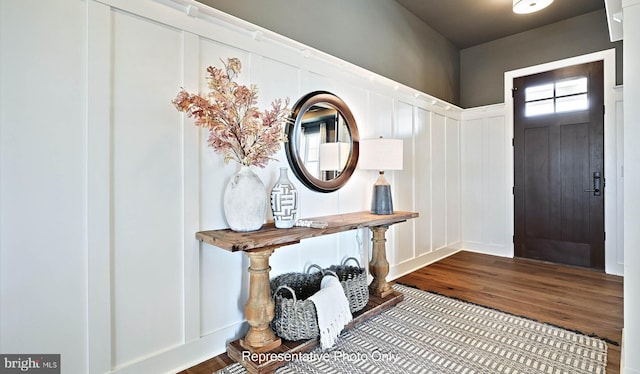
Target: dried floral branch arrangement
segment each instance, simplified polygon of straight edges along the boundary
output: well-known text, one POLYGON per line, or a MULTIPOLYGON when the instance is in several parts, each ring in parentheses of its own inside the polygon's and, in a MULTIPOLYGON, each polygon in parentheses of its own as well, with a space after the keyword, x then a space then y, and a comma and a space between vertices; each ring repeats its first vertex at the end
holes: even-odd
POLYGON ((284 102, 279 98, 272 102, 270 109, 260 111, 257 107, 258 90, 255 85, 247 86, 238 84, 234 80, 241 71, 241 61, 237 58, 229 58, 222 69, 211 66, 207 68, 207 81, 210 92, 204 97, 181 90, 172 102, 178 111, 186 113, 188 117, 195 119, 195 125, 209 130, 208 144, 217 152, 224 155, 225 163, 233 160, 243 165, 264 168, 280 148, 280 143, 286 141, 283 125, 288 119, 291 112, 288 97, 284 102))

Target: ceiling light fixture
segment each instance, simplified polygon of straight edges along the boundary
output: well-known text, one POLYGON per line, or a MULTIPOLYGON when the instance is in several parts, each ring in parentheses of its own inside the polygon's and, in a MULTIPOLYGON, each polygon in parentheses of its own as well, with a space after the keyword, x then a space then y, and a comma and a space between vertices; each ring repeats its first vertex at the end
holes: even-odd
POLYGON ((550 5, 554 0, 513 0, 513 12, 519 14, 523 14, 532 13, 540 10, 550 5))

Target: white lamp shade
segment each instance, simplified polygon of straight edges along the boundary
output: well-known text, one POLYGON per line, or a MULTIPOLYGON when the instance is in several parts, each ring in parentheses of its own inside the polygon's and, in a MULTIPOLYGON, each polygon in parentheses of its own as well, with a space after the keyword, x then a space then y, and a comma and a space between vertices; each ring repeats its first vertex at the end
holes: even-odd
POLYGON ((350 152, 350 143, 335 142, 333 143, 324 143, 319 145, 319 166, 321 171, 342 171, 346 165, 350 152))
POLYGON ((519 14, 523 14, 532 13, 540 10, 550 5, 554 0, 513 0, 513 12, 519 14))
POLYGON ((361 140, 359 144, 359 157, 358 164, 360 169, 371 170, 403 170, 403 139, 395 139, 377 138, 379 139, 361 140))

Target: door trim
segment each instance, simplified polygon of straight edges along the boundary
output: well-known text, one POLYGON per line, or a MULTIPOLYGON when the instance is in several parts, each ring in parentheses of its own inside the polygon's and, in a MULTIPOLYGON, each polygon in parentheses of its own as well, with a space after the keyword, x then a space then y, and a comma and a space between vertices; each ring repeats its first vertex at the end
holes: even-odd
MULTIPOLYGON (((605 272, 609 274, 623 275, 623 264, 618 249, 622 247, 622 238, 618 232, 618 184, 617 177, 621 170, 622 160, 618 161, 617 143, 617 128, 615 118, 616 87, 615 74, 615 49, 607 50, 510 71, 504 72, 505 133, 507 141, 505 145, 506 163, 505 161, 506 190, 510 192, 514 184, 514 154, 511 140, 514 136, 513 129, 514 122, 513 113, 513 99, 511 95, 514 78, 525 76, 570 66, 602 60, 604 65, 604 101, 605 105, 604 126, 604 169, 608 171, 605 176, 607 187, 604 191, 605 195, 605 231, 607 235, 605 243, 605 272)), ((514 254, 513 238, 514 232, 514 195, 506 194, 506 218, 507 226, 505 242, 508 243, 508 252, 512 258, 514 254)))

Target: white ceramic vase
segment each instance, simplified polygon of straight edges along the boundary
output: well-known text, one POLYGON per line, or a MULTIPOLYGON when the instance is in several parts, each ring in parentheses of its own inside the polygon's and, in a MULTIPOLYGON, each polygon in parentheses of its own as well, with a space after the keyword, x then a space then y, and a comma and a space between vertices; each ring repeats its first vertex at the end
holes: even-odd
POLYGON ((276 228, 289 228, 293 227, 296 220, 297 209, 298 205, 298 193, 295 187, 288 178, 288 170, 285 166, 280 169, 280 176, 273 188, 270 195, 270 201, 276 228))
POLYGON ((231 230, 236 231, 243 232, 259 230, 264 224, 266 216, 266 188, 258 176, 252 171, 250 167, 243 165, 238 173, 233 176, 225 189, 223 207, 226 220, 231 230))

